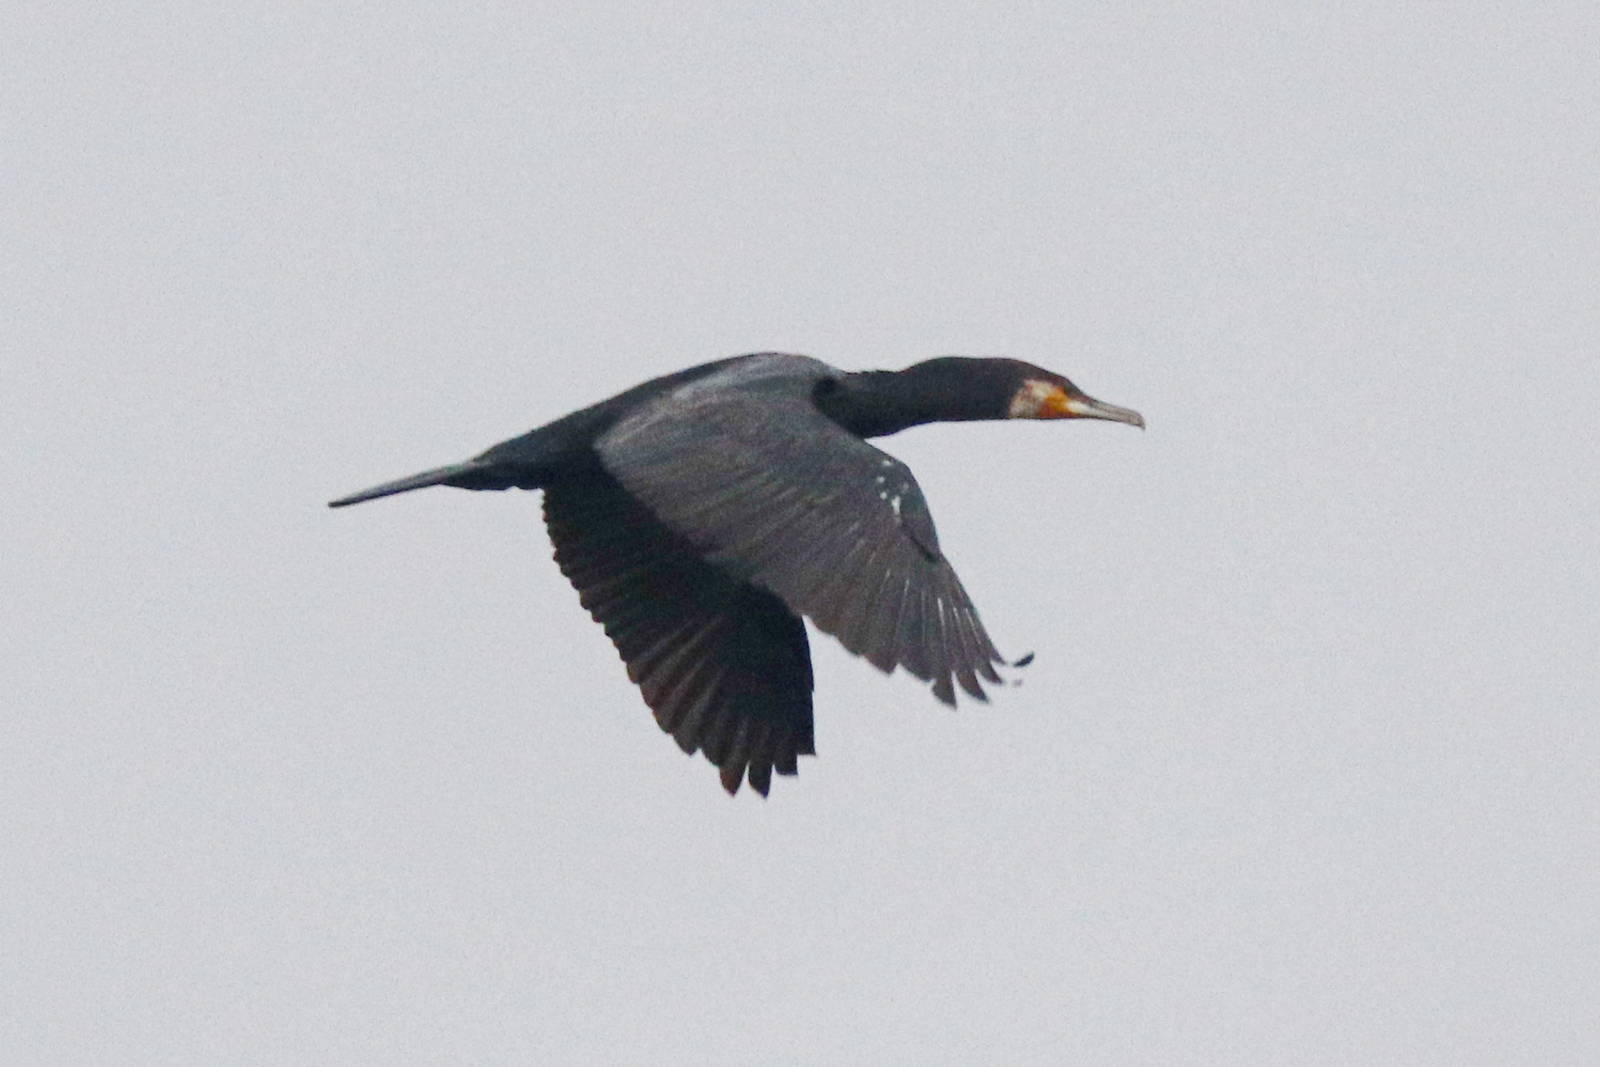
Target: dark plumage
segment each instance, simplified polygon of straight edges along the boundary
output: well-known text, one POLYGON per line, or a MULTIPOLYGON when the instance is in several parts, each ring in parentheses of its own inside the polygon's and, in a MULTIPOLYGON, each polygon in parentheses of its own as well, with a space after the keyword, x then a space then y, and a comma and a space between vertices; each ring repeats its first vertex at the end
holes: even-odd
POLYGON ((1016 360, 942 357, 896 372, 847 373, 804 355, 758 354, 713 362, 653 380, 491 448, 474 459, 385 484, 332 502, 333 508, 436 484, 471 489, 541 489, 557 564, 613 641, 658 721, 686 752, 704 751, 731 794, 746 780, 765 796, 773 773, 794 775, 798 756, 813 754, 810 653, 801 615, 886 672, 902 666, 952 705, 956 685, 979 701, 1002 661, 939 544, 931 515, 909 468, 864 440, 928 422, 1024 418, 1099 418, 1144 426, 1138 413, 1092 400, 1061 376, 1016 360))

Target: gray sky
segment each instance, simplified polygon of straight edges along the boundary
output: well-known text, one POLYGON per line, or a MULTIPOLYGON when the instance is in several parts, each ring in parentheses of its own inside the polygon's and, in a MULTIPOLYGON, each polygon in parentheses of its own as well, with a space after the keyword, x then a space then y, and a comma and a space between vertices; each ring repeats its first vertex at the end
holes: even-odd
POLYGON ((1600 447, 1600 246, 1594 4, 939 5, 689 5, 581 5, 10 5, 0 20, 3 147, 0 428, 9 455, 0 682, 0 1059, 7 1063, 833 1062, 1535 1064, 1592 1062, 1600 1045, 1600 447), (664 737, 551 561, 534 495, 430 491, 330 514, 332 495, 459 458, 659 372, 763 348, 805 352, 846 367, 897 367, 935 354, 1011 354, 1068 374, 1095 396, 1144 411, 1151 430, 1072 424, 923 427, 884 442, 918 472, 952 557, 1003 650, 1039 652, 1022 685, 956 712, 815 637, 819 753, 767 800, 723 796, 711 768, 664 737))

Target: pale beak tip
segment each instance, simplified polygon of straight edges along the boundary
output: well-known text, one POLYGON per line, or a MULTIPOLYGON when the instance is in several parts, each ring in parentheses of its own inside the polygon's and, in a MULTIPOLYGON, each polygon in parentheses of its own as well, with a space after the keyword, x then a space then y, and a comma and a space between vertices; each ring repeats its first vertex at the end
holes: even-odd
POLYGON ((1068 398, 1064 407, 1070 417, 1089 418, 1119 422, 1135 426, 1142 430, 1145 428, 1145 420, 1139 412, 1084 396, 1068 398))

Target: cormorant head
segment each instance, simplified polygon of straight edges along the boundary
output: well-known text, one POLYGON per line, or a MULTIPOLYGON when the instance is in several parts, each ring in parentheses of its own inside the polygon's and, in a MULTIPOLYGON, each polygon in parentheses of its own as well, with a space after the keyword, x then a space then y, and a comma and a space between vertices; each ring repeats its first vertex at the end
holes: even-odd
POLYGON ((1145 423, 1140 413, 1093 399, 1065 377, 1023 361, 997 357, 941 357, 914 365, 902 373, 915 378, 925 388, 933 388, 944 394, 950 413, 945 418, 986 419, 1049 419, 1086 418, 1123 422, 1143 429, 1145 423))

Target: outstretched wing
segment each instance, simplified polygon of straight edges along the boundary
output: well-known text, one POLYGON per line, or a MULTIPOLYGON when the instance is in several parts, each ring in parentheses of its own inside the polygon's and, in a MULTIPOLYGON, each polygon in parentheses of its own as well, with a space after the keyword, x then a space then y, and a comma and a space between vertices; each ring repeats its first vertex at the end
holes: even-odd
POLYGON ((621 421, 597 441, 596 450, 604 467, 623 487, 712 564, 776 594, 787 605, 886 672, 898 666, 929 682, 939 699, 954 704, 953 675, 973 698, 984 699, 979 676, 999 682, 993 664, 1002 662, 954 571, 940 552, 934 525, 919 487, 907 466, 826 418, 810 399, 815 380, 776 376, 732 387, 680 389, 621 421))
POLYGON ((545 487, 543 508, 559 568, 578 590, 582 604, 606 630, 659 723, 687 754, 700 749, 721 771, 722 785, 733 794, 747 774, 751 787, 766 796, 772 773, 795 775, 798 755, 814 755, 812 723, 812 672, 803 622, 775 596, 713 567, 602 472, 595 471, 585 476, 565 478, 545 487))

